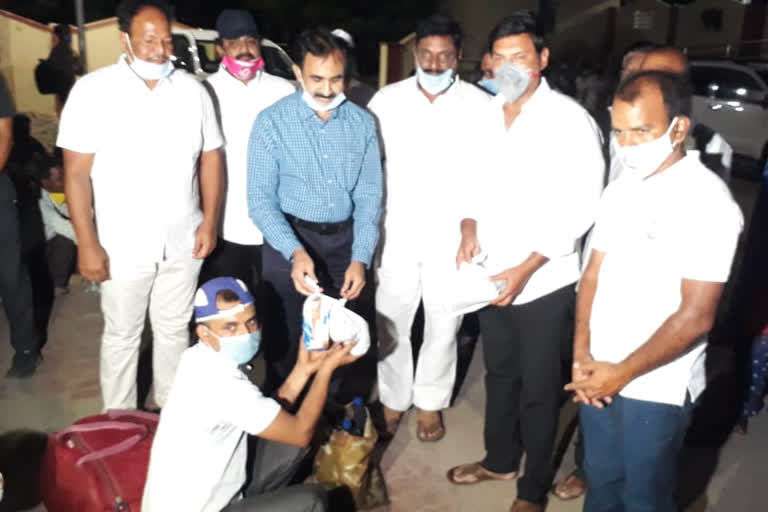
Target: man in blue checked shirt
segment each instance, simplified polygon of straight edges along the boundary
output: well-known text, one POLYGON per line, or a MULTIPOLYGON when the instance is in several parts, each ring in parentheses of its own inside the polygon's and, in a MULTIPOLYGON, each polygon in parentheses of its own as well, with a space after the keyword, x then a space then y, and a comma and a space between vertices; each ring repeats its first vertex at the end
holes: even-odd
POLYGON ((266 386, 284 380, 294 365, 297 354, 296 340, 300 337, 303 299, 315 292, 306 277, 318 283, 325 294, 352 300, 357 298, 365 285, 365 268, 370 266, 378 239, 382 192, 382 172, 375 122, 371 115, 344 98, 346 44, 323 27, 305 30, 298 38, 294 72, 302 90, 279 101, 258 115, 250 137, 248 156, 248 200, 250 217, 264 235, 263 270, 266 298, 264 323, 265 355, 268 365, 266 386))

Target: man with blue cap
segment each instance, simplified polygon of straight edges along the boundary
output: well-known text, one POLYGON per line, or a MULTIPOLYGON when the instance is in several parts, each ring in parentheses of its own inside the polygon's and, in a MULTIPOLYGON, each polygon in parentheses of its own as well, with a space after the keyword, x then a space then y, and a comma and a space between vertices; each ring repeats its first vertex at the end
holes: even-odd
POLYGON ((197 292, 195 299, 196 333, 201 341, 184 352, 154 440, 142 506, 144 512, 176 510, 200 512, 275 510, 290 512, 318 512, 326 510, 324 491, 320 487, 303 485, 287 487, 305 455, 327 396, 328 385, 334 370, 355 360, 349 353, 354 344, 335 344, 329 351, 308 353, 300 341, 298 359, 291 373, 273 397, 265 397, 241 370, 259 351, 261 332, 253 297, 242 281, 229 277, 220 277, 207 282, 197 292), (293 414, 283 408, 291 408, 313 375, 313 381, 297 412, 293 414), (253 464, 247 468, 248 436, 257 436, 253 464), (191 463, 191 454, 199 464, 191 463))

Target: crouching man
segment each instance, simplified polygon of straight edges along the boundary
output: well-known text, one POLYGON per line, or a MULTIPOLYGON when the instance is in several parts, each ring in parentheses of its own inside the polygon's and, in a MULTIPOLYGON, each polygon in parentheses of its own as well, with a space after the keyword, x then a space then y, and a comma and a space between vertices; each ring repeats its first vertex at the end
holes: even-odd
POLYGON ((286 512, 318 512, 326 510, 324 490, 314 486, 287 486, 305 455, 327 396, 328 384, 335 369, 356 360, 349 353, 353 345, 336 344, 326 352, 307 352, 300 342, 299 355, 293 370, 273 398, 265 397, 240 369, 258 353, 261 334, 253 297, 241 281, 227 277, 209 280, 199 289, 195 298, 196 331, 200 342, 184 352, 154 440, 142 506, 143 512, 165 512, 171 510, 190 512, 240 512, 270 510, 286 512), (293 414, 283 409, 291 407, 313 375, 314 379, 298 411, 293 414), (247 434, 257 436, 252 466, 247 467, 247 434))

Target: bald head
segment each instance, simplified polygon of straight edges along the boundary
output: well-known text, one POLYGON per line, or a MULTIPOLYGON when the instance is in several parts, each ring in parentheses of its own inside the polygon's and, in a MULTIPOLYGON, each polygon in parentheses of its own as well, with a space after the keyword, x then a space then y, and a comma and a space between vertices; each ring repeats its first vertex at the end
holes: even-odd
POLYGON ((640 71, 662 71, 679 75, 688 75, 688 62, 686 56, 679 50, 675 48, 663 48, 647 53, 640 67, 640 71))

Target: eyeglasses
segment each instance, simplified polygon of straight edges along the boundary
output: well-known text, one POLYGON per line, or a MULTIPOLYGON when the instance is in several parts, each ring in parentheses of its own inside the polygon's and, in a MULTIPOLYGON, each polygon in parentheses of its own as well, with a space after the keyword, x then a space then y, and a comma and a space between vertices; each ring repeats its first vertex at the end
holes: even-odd
POLYGON ((421 50, 417 50, 416 55, 417 59, 422 66, 423 67, 429 67, 424 64, 431 64, 435 62, 440 66, 449 66, 453 64, 456 59, 457 55, 455 51, 446 51, 438 53, 434 53, 422 48, 421 50))

